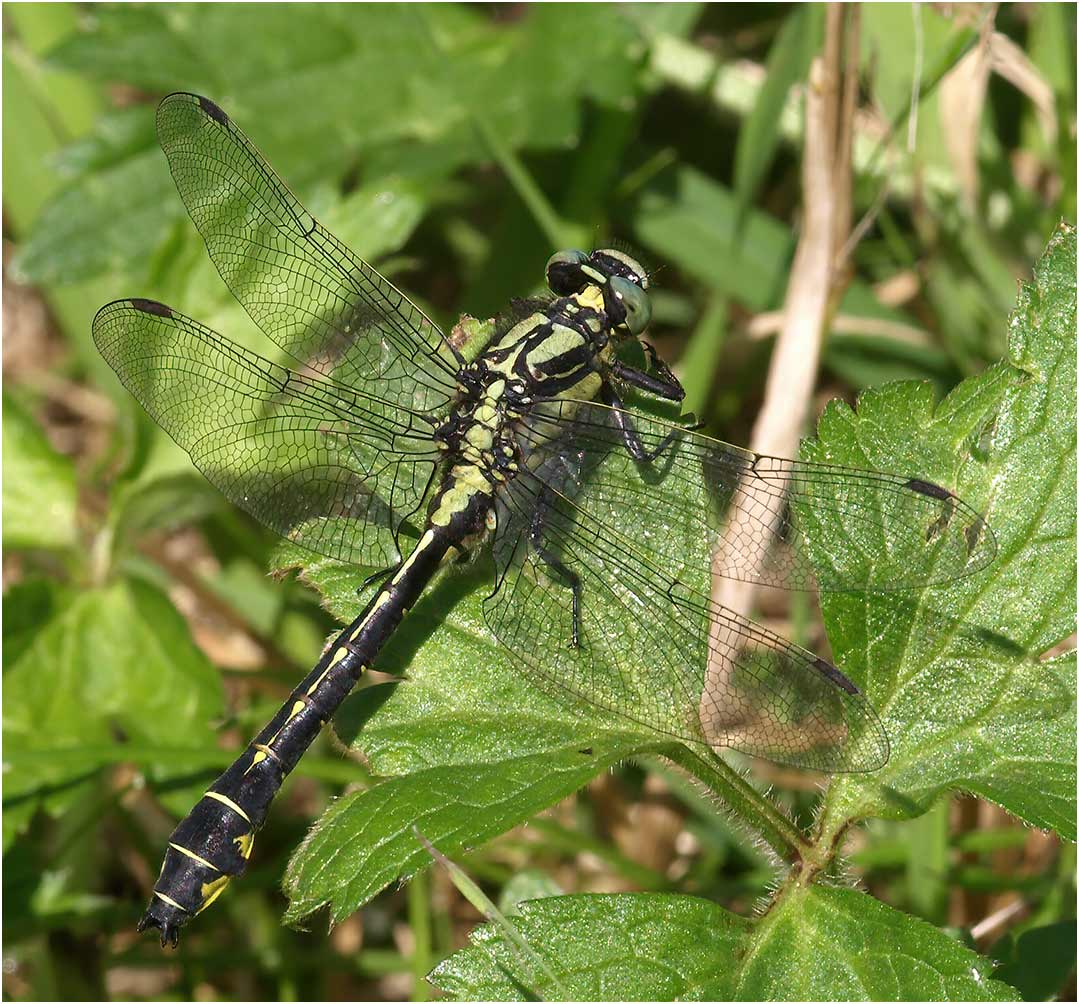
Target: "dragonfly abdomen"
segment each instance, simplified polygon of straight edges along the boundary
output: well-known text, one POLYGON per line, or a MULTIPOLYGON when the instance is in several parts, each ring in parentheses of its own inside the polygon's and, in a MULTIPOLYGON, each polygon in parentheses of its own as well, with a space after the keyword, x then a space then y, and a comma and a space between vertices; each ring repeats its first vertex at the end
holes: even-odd
POLYGON ((406 560, 397 569, 356 620, 346 628, 236 761, 224 772, 173 831, 151 902, 139 924, 139 929, 160 928, 162 944, 176 944, 181 926, 219 897, 231 879, 242 874, 251 855, 254 837, 283 781, 362 676, 431 579, 448 552, 460 543, 462 521, 456 520, 444 527, 430 526, 406 560))

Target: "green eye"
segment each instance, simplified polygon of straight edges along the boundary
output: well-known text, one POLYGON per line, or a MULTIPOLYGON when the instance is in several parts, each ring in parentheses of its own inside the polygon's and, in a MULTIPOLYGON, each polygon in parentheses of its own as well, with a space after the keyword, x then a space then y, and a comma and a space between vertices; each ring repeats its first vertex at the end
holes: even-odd
POLYGON ((604 293, 604 301, 608 316, 615 326, 624 326, 635 336, 643 333, 651 318, 651 303, 645 291, 631 281, 620 276, 612 276, 607 282, 604 293))
POLYGON ((559 251, 551 256, 546 265, 546 275, 549 288, 558 295, 567 296, 581 291, 589 280, 582 272, 581 266, 588 261, 588 255, 578 250, 559 251))

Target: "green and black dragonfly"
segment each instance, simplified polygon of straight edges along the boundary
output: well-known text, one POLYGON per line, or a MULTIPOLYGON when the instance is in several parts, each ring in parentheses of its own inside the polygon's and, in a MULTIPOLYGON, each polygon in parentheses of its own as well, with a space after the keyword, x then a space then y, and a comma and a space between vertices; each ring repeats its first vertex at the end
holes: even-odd
POLYGON ((164 99, 156 115, 159 138, 182 198, 226 284, 261 329, 289 357, 287 367, 266 360, 159 302, 129 297, 103 307, 92 324, 95 343, 129 390, 227 497, 288 539, 321 555, 385 570, 372 601, 327 649, 273 717, 174 830, 141 928, 159 927, 163 945, 243 871, 276 791, 443 565, 491 546, 496 580, 485 605, 486 622, 528 677, 566 702, 586 702, 665 737, 823 771, 874 771, 888 759, 888 738, 874 710, 842 671, 716 602, 709 591, 715 553, 726 577, 799 589, 902 588, 950 580, 984 566, 994 555, 994 536, 978 513, 945 488, 920 479, 756 455, 624 404, 630 394, 679 403, 684 393, 672 372, 638 341, 649 322, 648 276, 634 259, 616 250, 559 252, 547 262, 548 298, 522 302, 480 342, 451 340, 402 292, 327 232, 301 205, 225 112, 204 97, 178 92, 164 99), (863 555, 864 577, 805 559, 801 529, 824 513, 841 517, 849 553, 863 555), (624 360, 636 345, 643 369, 624 360))

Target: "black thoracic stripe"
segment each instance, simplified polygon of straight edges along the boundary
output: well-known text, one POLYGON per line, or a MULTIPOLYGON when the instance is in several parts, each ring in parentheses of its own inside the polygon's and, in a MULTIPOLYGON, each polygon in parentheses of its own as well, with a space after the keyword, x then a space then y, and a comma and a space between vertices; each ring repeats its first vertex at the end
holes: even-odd
POLYGON ((271 803, 283 781, 349 693, 431 579, 446 553, 459 541, 459 527, 431 527, 397 574, 380 590, 358 618, 346 628, 239 758, 216 781, 172 833, 152 900, 140 924, 140 930, 152 925, 161 928, 163 941, 177 941, 180 925, 214 899, 229 879, 242 873, 250 856, 254 833, 263 823, 271 803))
MULTIPOLYGON (((577 373, 592 362, 595 353, 593 348, 588 344, 582 344, 558 355, 548 358, 534 367, 536 372, 547 377, 559 377, 577 373)), ((545 392, 548 385, 546 379, 543 384, 545 392)))

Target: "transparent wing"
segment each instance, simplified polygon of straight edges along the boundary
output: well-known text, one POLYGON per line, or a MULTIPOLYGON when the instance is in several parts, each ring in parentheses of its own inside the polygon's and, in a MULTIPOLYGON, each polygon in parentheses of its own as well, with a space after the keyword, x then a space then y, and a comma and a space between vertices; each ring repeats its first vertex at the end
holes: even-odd
POLYGON ((990 561, 995 544, 985 521, 949 492, 917 479, 763 457, 641 415, 632 414, 644 448, 653 449, 674 432, 666 453, 651 463, 632 460, 610 408, 565 402, 550 406, 521 432, 525 468, 500 497, 495 553, 499 580, 484 609, 491 630, 551 692, 585 700, 664 734, 714 747, 729 747, 782 763, 830 772, 878 769, 888 758, 888 741, 878 717, 855 686, 833 665, 709 599, 713 555, 724 557, 724 575, 802 589, 814 585, 802 530, 813 519, 840 517, 847 531, 844 561, 816 563, 825 588, 840 589, 923 584, 968 573, 990 561), (580 604, 574 617, 574 581, 580 604))
POLYGON ((228 286, 262 330, 297 361, 378 398, 369 407, 391 419, 400 408, 428 413, 443 411, 453 394, 459 362, 437 326, 392 284, 324 229, 301 205, 237 126, 210 100, 188 93, 174 93, 162 100, 157 113, 158 136, 183 201, 207 245, 208 253, 228 286))
POLYGON ((522 431, 522 443, 532 454, 534 467, 554 455, 576 457, 580 471, 571 496, 595 518, 618 526, 629 517, 645 537, 645 547, 669 568, 684 567, 687 547, 694 562, 702 540, 723 577, 789 589, 835 591, 908 589, 944 583, 986 567, 996 555, 996 539, 981 514, 951 492, 913 474, 901 475, 764 456, 636 412, 627 411, 645 450, 652 451, 671 435, 670 446, 653 462, 636 462, 629 454, 612 408, 593 403, 561 402, 548 407, 547 414, 522 431), (822 522, 843 530, 843 538, 826 545, 815 539, 811 562, 805 530, 822 522))
POLYGON ((888 741, 877 716, 853 684, 828 663, 675 581, 641 552, 624 529, 613 532, 531 474, 523 474, 507 490, 494 551, 500 579, 484 607, 487 624, 545 689, 564 700, 583 700, 668 736, 716 748, 727 747, 781 763, 828 772, 878 769, 888 760, 888 741), (569 575, 578 580, 580 597, 577 636, 574 640, 574 600, 569 575), (542 531, 534 532, 537 506, 542 513, 542 531))
POLYGON ((424 418, 403 411, 388 421, 379 401, 316 373, 307 374, 275 365, 192 320, 152 300, 118 300, 100 309, 92 325, 95 344, 130 392, 188 454, 199 469, 227 497, 281 535, 317 553, 358 564, 386 566, 397 560, 395 533, 401 521, 418 508, 439 460, 424 418))

